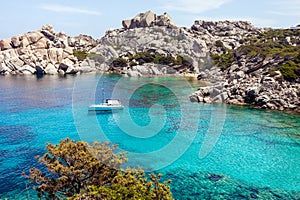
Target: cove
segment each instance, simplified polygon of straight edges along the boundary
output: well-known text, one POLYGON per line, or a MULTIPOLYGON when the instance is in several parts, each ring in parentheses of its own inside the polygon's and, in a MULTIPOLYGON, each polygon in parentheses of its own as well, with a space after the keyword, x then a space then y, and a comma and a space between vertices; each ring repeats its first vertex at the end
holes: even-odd
POLYGON ((195 81, 171 77, 159 78, 124 78, 113 75, 92 75, 86 75, 61 77, 55 76, 46 76, 39 78, 32 76, 0 76, 0 154, 0 198, 21 199, 33 199, 37 197, 26 185, 27 181, 21 177, 21 173, 39 165, 34 157, 45 152, 45 146, 46 142, 58 143, 61 139, 68 137, 75 140, 82 140, 90 142, 108 140, 119 145, 120 149, 128 152, 129 161, 128 165, 133 166, 141 165, 147 172, 160 172, 164 174, 164 178, 173 180, 171 186, 174 197, 178 199, 216 199, 220 198, 243 199, 251 198, 268 199, 299 199, 300 183, 300 118, 298 114, 294 114, 254 109, 250 107, 242 107, 213 104, 197 104, 189 102, 187 96, 202 84, 195 81), (101 88, 104 88, 106 98, 115 97, 125 103, 125 109, 118 113, 87 113, 87 105, 101 101, 101 88), (214 147, 206 153, 204 157, 200 156, 201 149, 205 143, 214 147), (209 130, 219 135, 213 135, 206 140, 209 130))

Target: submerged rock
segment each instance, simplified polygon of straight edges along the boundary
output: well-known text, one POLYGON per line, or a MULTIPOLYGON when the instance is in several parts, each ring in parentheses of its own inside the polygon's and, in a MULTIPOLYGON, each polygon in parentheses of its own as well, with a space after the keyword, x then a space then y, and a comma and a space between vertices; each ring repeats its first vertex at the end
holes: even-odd
POLYGON ((209 180, 214 181, 218 181, 222 179, 223 177, 223 176, 215 174, 212 174, 209 176, 209 180))

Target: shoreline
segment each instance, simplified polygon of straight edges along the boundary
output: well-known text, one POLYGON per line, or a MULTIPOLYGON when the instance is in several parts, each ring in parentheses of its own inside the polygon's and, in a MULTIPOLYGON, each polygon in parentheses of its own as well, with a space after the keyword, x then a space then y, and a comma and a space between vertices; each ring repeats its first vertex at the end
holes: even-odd
POLYGON ((197 74, 193 73, 194 74, 171 74, 157 75, 153 75, 138 77, 133 77, 123 76, 122 74, 114 72, 104 72, 99 70, 95 70, 95 71, 73 74, 54 74, 56 75, 40 74, 1 74, 0 77, 10 77, 8 76, 17 77, 33 77, 35 76, 41 78, 45 76, 53 77, 57 76, 58 77, 77 76, 86 75, 95 75, 99 74, 99 75, 103 74, 110 75, 116 75, 125 77, 130 78, 163 78, 167 77, 176 78, 184 78, 191 79, 200 83, 203 83, 204 87, 199 87, 198 90, 193 93, 189 95, 191 102, 203 103, 208 104, 218 104, 231 105, 239 107, 247 107, 251 109, 261 110, 266 111, 275 111, 288 114, 293 114, 300 115, 300 109, 285 109, 281 110, 277 109, 273 109, 263 108, 259 106, 253 105, 246 103, 229 103, 224 100, 220 102, 214 102, 210 100, 210 102, 199 101, 199 97, 194 95, 198 95, 197 92, 208 88, 213 88, 212 83, 208 81, 198 80, 197 78, 197 74))

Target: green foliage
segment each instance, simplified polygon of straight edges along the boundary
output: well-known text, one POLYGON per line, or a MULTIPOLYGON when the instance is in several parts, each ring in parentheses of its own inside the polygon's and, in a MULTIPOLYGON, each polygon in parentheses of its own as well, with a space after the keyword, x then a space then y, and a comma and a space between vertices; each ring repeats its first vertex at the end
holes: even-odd
POLYGON ((237 49, 233 51, 226 48, 221 41, 216 41, 215 45, 222 49, 223 53, 219 54, 210 54, 213 60, 217 66, 224 70, 231 66, 235 60, 239 59, 243 56, 249 59, 257 57, 257 60, 263 60, 266 58, 270 58, 278 61, 279 65, 273 67, 273 69, 268 71, 273 74, 277 69, 281 72, 284 79, 289 81, 293 81, 299 78, 299 70, 300 60, 299 56, 300 48, 300 31, 296 31, 280 29, 271 29, 262 33, 256 37, 248 39, 244 39, 243 44, 244 44, 237 49), (291 37, 291 42, 297 45, 292 45, 287 43, 286 38, 291 37))
POLYGON ((154 60, 153 61, 154 63, 166 65, 174 64, 175 61, 174 58, 173 58, 170 56, 155 56, 154 60))
POLYGON ((88 55, 88 53, 84 51, 80 50, 74 50, 73 53, 74 56, 77 57, 78 60, 81 61, 85 60, 88 55))
POLYGON ((152 63, 154 61, 155 57, 156 56, 152 54, 147 52, 138 52, 133 56, 129 57, 129 61, 135 60, 140 64, 148 63, 152 63))
POLYGON ((295 62, 291 61, 287 62, 287 63, 282 65, 278 68, 285 80, 292 81, 297 80, 295 79, 299 78, 300 74, 300 64, 296 64, 295 62))
POLYGON ((112 145, 108 143, 100 143, 96 142, 91 146, 85 142, 76 142, 69 139, 61 140, 59 145, 47 144, 46 148, 48 152, 38 159, 48 170, 47 174, 36 168, 30 169, 30 173, 27 177, 38 193, 38 198, 55 199, 69 198, 72 199, 140 199, 144 196, 149 196, 149 199, 172 199, 170 189, 168 182, 160 183, 160 176, 152 175, 150 181, 146 178, 145 174, 142 170, 130 169, 125 170, 121 169, 121 165, 127 161, 126 153, 117 152, 117 145, 112 145))
POLYGON ((240 52, 245 55, 250 56, 259 55, 265 58, 266 57, 280 56, 281 57, 291 56, 293 57, 297 55, 299 50, 299 47, 291 46, 292 45, 281 44, 280 42, 276 42, 268 41, 266 42, 256 42, 256 43, 243 46, 241 46, 238 50, 238 52, 240 52))
POLYGON ((96 142, 91 146, 84 142, 75 142, 69 139, 61 140, 59 145, 54 145, 50 143, 46 146, 48 152, 39 158, 39 162, 47 167, 48 173, 44 173, 40 170, 35 168, 30 169, 30 174, 28 178, 33 181, 35 188, 38 192, 39 197, 44 196, 48 198, 54 198, 60 195, 63 195, 69 197, 79 193, 89 185, 102 185, 110 182, 120 168, 120 166, 127 160, 125 157, 125 153, 115 153, 117 145, 112 146, 108 143, 98 143, 96 142))
POLYGON ((138 199, 153 200, 151 199, 167 200, 172 199, 169 185, 170 181, 162 183, 160 181, 161 174, 157 175, 152 174, 149 181, 143 170, 127 169, 128 170, 118 172, 114 179, 112 184, 108 187, 109 186, 102 186, 98 187, 94 186, 89 186, 87 192, 77 195, 70 199, 78 200, 87 199, 104 199, 108 200, 121 199, 127 199, 140 200, 138 199))
POLYGON ((101 54, 92 53, 88 53, 87 57, 97 62, 102 63, 106 60, 105 59, 104 56, 100 55, 101 54))
POLYGON ((118 58, 116 59, 112 62, 112 66, 120 68, 119 67, 121 68, 126 67, 127 67, 127 65, 128 61, 126 59, 122 58, 118 58))
POLYGON ((155 54, 152 52, 138 52, 134 55, 130 55, 127 59, 122 58, 118 58, 112 61, 111 66, 116 67, 124 67, 128 65, 132 67, 132 66, 141 65, 145 63, 152 63, 166 65, 172 66, 177 65, 181 66, 176 69, 178 69, 182 71, 186 71, 188 68, 191 72, 193 69, 193 59, 185 55, 178 55, 175 57, 167 55, 159 55, 155 54))
POLYGON ((223 70, 224 70, 231 66, 234 61, 235 61, 234 52, 235 51, 228 51, 228 53, 219 55, 217 54, 211 54, 211 56, 216 65, 222 69, 223 70))
POLYGON ((182 65, 184 58, 183 56, 179 55, 178 54, 175 60, 174 59, 174 64, 177 65, 182 65))
POLYGON ((133 61, 130 61, 129 65, 132 67, 133 66, 137 66, 139 64, 133 61))
POLYGON ((90 53, 80 50, 74 50, 73 53, 74 56, 77 57, 78 60, 81 61, 85 60, 87 57, 91 59, 97 61, 95 62, 100 62, 100 63, 104 62, 105 58, 102 55, 94 53, 90 53))

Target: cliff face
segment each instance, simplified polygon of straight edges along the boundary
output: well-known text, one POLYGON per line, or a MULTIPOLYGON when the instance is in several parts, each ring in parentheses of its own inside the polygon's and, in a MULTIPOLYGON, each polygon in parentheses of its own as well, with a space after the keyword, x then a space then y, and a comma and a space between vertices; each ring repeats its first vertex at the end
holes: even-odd
POLYGON ((64 74, 68 74, 76 73, 80 70, 79 67, 77 58, 73 54, 73 50, 79 49, 87 51, 96 45, 96 41, 89 36, 81 35, 74 37, 70 37, 63 33, 55 33, 51 25, 47 25, 38 30, 34 31, 12 37, 13 38, 4 39, 0 41, 0 74, 55 74, 59 73, 64 74))

